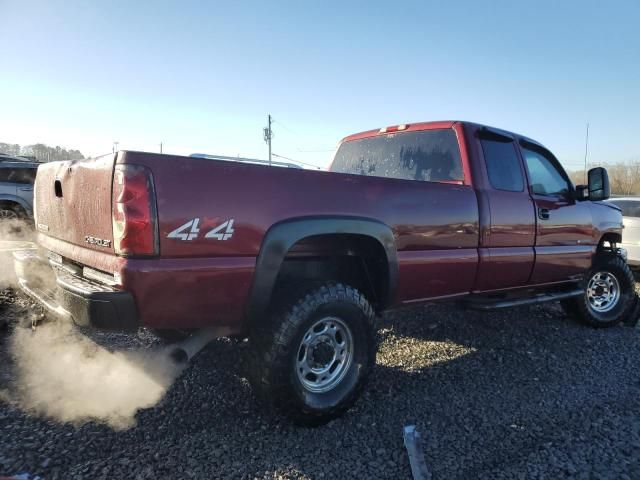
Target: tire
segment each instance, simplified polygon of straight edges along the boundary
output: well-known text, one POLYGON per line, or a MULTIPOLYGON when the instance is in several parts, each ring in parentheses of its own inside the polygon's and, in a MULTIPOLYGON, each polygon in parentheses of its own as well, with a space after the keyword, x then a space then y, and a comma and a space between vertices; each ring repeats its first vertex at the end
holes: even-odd
POLYGON ((151 331, 165 343, 170 344, 177 343, 189 337, 190 332, 183 330, 161 329, 151 329, 151 331))
POLYGON ((21 215, 20 213, 16 208, 12 208, 8 206, 0 206, 0 221, 5 220, 17 220, 23 217, 21 215))
POLYGON ((636 301, 634 276, 626 262, 619 256, 612 254, 604 254, 597 256, 592 267, 583 281, 584 295, 560 302, 566 313, 586 324, 598 328, 605 328, 614 326, 625 321, 636 301))
POLYGON ((298 425, 307 426, 317 426, 322 425, 341 415, 351 407, 361 392, 375 361, 376 352, 375 335, 375 313, 365 296, 353 287, 339 283, 326 283, 289 302, 282 312, 252 329, 250 339, 251 362, 249 380, 257 396, 298 425))

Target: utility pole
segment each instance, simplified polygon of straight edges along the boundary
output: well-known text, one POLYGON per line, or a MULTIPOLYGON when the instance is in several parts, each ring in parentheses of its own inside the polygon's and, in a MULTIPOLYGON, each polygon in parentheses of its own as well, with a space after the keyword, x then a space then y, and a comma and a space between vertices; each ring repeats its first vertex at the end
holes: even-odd
POLYGON ((271 166, 272 160, 272 152, 271 154, 272 146, 272 142, 273 134, 271 124, 272 126, 272 118, 270 114, 268 116, 268 126, 264 128, 263 132, 264 134, 264 139, 267 144, 268 144, 269 158, 268 156, 269 162, 269 166, 271 166))
POLYGON ((589 124, 587 121, 586 128, 585 151, 584 166, 584 184, 587 184, 587 164, 588 146, 589 128, 589 124))
POLYGON ((160 142, 159 147, 160 145, 160 152, 162 155, 163 151, 163 142, 160 142))
POLYGON ((118 149, 119 142, 118 141, 114 141, 113 143, 112 152, 115 153, 118 149))

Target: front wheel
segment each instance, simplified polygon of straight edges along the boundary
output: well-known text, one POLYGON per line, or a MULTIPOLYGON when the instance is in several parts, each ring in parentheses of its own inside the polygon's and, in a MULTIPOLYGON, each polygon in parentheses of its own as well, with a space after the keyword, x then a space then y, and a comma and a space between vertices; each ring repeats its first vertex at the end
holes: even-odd
POLYGON ((250 339, 253 359, 250 375, 250 380, 255 393, 297 424, 308 426, 322 425, 344 413, 356 400, 375 361, 375 350, 374 311, 364 295, 351 286, 337 283, 330 283, 311 290, 300 298, 292 299, 282 313, 253 329, 250 339))
POLYGON ((583 281, 584 292, 582 296, 563 301, 562 305, 565 311, 584 323, 597 328, 611 327, 624 321, 634 303, 635 295, 635 280, 631 271, 627 264, 621 257, 612 254, 597 257, 591 269, 583 281))

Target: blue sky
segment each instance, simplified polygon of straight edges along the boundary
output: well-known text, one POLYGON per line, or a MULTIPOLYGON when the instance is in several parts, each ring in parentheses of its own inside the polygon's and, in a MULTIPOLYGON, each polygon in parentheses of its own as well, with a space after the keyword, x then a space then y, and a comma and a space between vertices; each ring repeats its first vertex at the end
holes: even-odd
POLYGON ((549 146, 569 169, 579 169, 584 159, 585 122, 590 122, 590 160, 594 162, 640 161, 640 1, 441 2, 305 1, 278 2, 46 1, 0 0, 0 53, 4 67, 0 76, 0 141, 26 144, 38 142, 78 149, 89 155, 107 153, 116 139, 122 148, 156 150, 163 140, 166 152, 184 154, 199 152, 267 158, 262 132, 268 112, 274 116, 274 152, 294 159, 326 166, 339 139, 351 133, 392 124, 441 119, 472 120, 523 133, 549 146))

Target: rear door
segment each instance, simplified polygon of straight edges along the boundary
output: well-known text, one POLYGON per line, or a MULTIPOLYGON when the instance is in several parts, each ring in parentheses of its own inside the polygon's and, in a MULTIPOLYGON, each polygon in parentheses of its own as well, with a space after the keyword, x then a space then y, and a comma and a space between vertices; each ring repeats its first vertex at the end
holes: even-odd
POLYGON ((528 175, 530 193, 534 203, 536 212, 536 220, 535 263, 530 283, 536 284, 579 279, 590 266, 593 252, 593 230, 591 213, 587 202, 577 202, 574 197, 573 188, 566 174, 555 157, 547 150, 536 144, 521 139, 520 147, 528 175))
POLYGON ((479 270, 475 290, 484 291, 509 288, 526 285, 530 277, 534 263, 535 223, 534 203, 528 191, 525 173, 517 151, 517 146, 514 138, 506 132, 495 132, 488 128, 484 128, 478 132, 480 147, 478 151, 484 158, 483 164, 486 171, 486 185, 479 190, 479 199, 486 206, 482 210, 488 212, 488 218, 481 238, 479 270))
POLYGON ((5 165, 0 164, 0 199, 15 199, 16 193, 16 185, 13 180, 14 170, 13 168, 9 168, 5 165))
POLYGON ((37 169, 32 167, 28 167, 26 168, 20 168, 16 169, 16 175, 15 179, 16 185, 16 192, 18 197, 23 200, 24 204, 28 205, 31 211, 33 208, 33 187, 35 180, 37 169))

